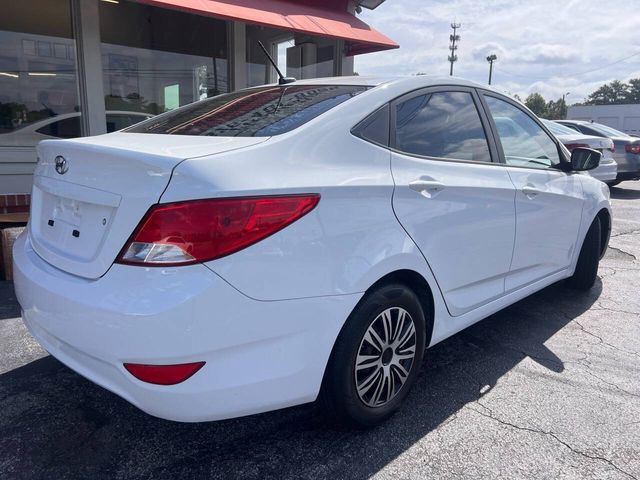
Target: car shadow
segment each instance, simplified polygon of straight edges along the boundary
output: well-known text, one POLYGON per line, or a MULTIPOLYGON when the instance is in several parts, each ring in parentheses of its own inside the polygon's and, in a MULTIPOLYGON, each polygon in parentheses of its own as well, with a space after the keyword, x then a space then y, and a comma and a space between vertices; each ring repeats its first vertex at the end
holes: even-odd
POLYGON ((12 282, 6 281, 0 281, 0 298, 6 300, 6 301, 0 304, 0 320, 20 317, 20 308, 16 298, 12 282))
POLYGON ((383 425, 370 430, 351 430, 330 425, 309 405, 232 420, 197 424, 182 424, 157 419, 145 414, 118 397, 87 381, 49 356, 30 363, 0 376, 0 464, 10 467, 12 478, 272 478, 368 478, 408 449, 421 438, 443 425, 465 406, 495 386, 499 379, 527 357, 554 372, 564 371, 563 360, 544 345, 547 340, 588 309, 599 297, 603 285, 598 278, 596 286, 585 295, 556 284, 492 316, 428 350, 421 375, 400 412, 383 425))
POLYGON ((640 199, 640 190, 634 189, 627 189, 619 187, 610 187, 610 195, 612 199, 629 200, 633 200, 640 199))

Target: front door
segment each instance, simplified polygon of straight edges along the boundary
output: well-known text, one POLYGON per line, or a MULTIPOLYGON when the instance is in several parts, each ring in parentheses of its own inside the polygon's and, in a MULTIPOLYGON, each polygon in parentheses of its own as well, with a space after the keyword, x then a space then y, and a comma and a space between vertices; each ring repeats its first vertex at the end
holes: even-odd
POLYGON ((443 87, 414 92, 392 103, 392 171, 396 185, 393 198, 393 206, 398 219, 425 256, 452 315, 460 315, 503 295, 505 278, 509 271, 514 242, 515 226, 514 187, 504 166, 491 161, 498 156, 495 148, 488 142, 478 108, 479 100, 474 90, 454 87, 443 87))
POLYGON ((510 273, 506 281, 506 292, 516 289, 568 268, 575 254, 583 204, 583 190, 578 174, 563 172, 558 167, 561 161, 558 144, 531 116, 514 103, 486 94, 484 100, 490 113, 509 174, 516 189, 516 236, 514 253, 510 273))

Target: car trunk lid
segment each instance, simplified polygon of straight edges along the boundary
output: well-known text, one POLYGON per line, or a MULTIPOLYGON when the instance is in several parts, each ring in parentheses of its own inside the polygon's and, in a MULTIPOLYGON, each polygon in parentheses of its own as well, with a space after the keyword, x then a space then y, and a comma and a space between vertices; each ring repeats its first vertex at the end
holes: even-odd
POLYGON ((160 135, 117 133, 111 135, 73 140, 53 140, 41 142, 37 149, 39 161, 35 171, 29 231, 34 250, 45 260, 59 269, 78 276, 93 279, 98 278, 106 272, 147 210, 158 201, 170 180, 173 168, 185 159, 216 154, 249 146, 265 141, 269 138, 191 137, 160 135))

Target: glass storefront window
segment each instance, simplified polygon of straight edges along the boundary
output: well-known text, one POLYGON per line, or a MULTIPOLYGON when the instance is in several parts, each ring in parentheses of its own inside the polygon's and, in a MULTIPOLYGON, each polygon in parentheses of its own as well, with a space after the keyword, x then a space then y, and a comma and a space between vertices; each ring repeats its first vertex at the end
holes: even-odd
POLYGON ((317 37, 310 36, 296 35, 295 41, 295 45, 287 48, 286 52, 287 64, 287 71, 286 75, 299 79, 330 77, 335 75, 335 61, 336 41, 317 37))
MULTIPOLYGON (((120 115, 124 112, 137 112, 144 115, 155 115, 195 101, 229 91, 227 34, 226 21, 128 2, 112 3, 100 2, 100 14, 101 44, 107 129, 109 130, 109 115, 120 115)), ((145 119, 131 116, 132 121, 145 119)))
POLYGON ((1 135, 17 132, 27 126, 54 116, 79 111, 75 56, 75 44, 72 38, 70 0, 25 0, 20 2, 9 2, 3 6, 0 18, 0 145, 33 145, 33 138, 27 135, 11 135, 11 140, 1 135), (32 12, 40 12, 37 18, 32 12))
POLYGON ((73 38, 70 0, 22 0, 15 2, 3 2, 0 15, 0 169, 0 193, 28 193, 31 189, 31 175, 36 163, 35 145, 41 140, 60 136, 55 133, 64 131, 66 138, 80 136, 79 119, 80 111, 76 65, 76 52, 73 38))
POLYGON ((335 76, 335 66, 336 40, 306 35, 294 34, 290 32, 253 25, 246 25, 247 45, 246 61, 247 69, 247 86, 257 86, 275 82, 277 78, 266 57, 258 45, 258 41, 262 42, 271 53, 284 75, 300 79, 304 79, 335 76))

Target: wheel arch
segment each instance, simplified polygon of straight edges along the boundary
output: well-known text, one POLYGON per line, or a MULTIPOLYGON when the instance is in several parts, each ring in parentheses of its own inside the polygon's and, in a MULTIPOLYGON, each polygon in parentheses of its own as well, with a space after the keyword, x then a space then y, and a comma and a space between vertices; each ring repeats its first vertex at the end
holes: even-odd
POLYGON ((381 286, 392 283, 400 283, 405 285, 415 293, 419 300, 425 314, 425 319, 427 323, 425 331, 426 331, 425 346, 429 345, 433 334, 435 309, 433 291, 427 280, 419 273, 413 270, 405 269, 401 269, 388 273, 379 279, 366 290, 365 295, 381 286))
POLYGON ((610 212, 606 208, 602 208, 596 215, 597 216, 593 219, 598 218, 601 223, 601 246, 600 259, 605 255, 607 248, 611 232, 612 221, 610 212))

